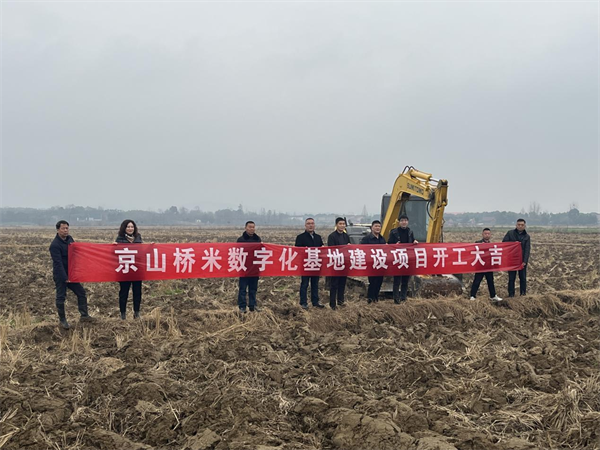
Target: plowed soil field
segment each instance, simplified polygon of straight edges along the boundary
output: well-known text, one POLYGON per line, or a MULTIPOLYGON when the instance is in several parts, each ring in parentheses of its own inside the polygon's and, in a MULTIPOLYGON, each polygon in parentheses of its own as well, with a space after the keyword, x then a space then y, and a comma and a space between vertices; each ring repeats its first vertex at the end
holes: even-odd
MULTIPOLYGON (((495 306, 488 301, 485 280, 475 302, 466 295, 431 299, 411 298, 400 306, 387 299, 368 306, 361 288, 350 289, 348 307, 336 311, 298 308, 298 278, 261 278, 258 297, 262 311, 241 316, 236 312, 237 279, 143 282, 142 320, 119 319, 117 283, 86 284, 93 323, 79 323, 75 298, 69 291, 66 310, 73 329, 60 330, 54 308, 54 288, 48 247, 55 234, 54 229, 2 229, 0 240, 0 449, 260 449, 342 449, 455 450, 597 449, 600 426, 599 323, 599 233, 532 232, 532 254, 528 270, 529 294, 495 306)), ((223 242, 236 240, 241 230, 142 228, 145 242, 223 242)), ((111 242, 116 230, 70 228, 76 241, 111 242)), ((267 242, 290 244, 301 230, 257 229, 258 234, 267 242)), ((446 232, 447 242, 471 242, 479 238, 479 233, 446 232)), ((506 297, 507 274, 495 274, 499 296, 506 297)), ((327 303, 327 291, 321 282, 321 302, 327 303)), ((494 232, 494 240, 501 240, 504 230, 494 232)), ((463 281, 470 287, 471 275, 463 281)))

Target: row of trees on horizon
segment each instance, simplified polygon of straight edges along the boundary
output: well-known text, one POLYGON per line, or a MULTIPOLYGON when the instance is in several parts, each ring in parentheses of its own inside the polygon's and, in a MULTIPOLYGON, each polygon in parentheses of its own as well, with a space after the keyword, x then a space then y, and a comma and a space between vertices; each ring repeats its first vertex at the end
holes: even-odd
MULTIPOLYGON (((242 204, 236 209, 222 209, 215 211, 203 211, 198 208, 191 209, 173 206, 165 210, 153 211, 108 209, 69 205, 65 206, 54 206, 48 209, 26 208, 0 208, 0 226, 51 226, 61 219, 78 226, 111 226, 120 224, 124 219, 131 219, 143 226, 242 226, 248 220, 252 220, 263 226, 302 226, 308 214, 292 214, 262 209, 258 212, 244 210, 242 204)), ((536 208, 531 208, 528 212, 522 211, 518 213, 507 211, 451 213, 445 213, 446 227, 487 226, 512 226, 518 218, 524 218, 530 226, 598 226, 600 214, 594 213, 582 213, 572 204, 570 210, 562 213, 553 213, 543 212, 536 208)), ((369 223, 373 220, 380 219, 379 214, 369 215, 364 207, 362 213, 357 215, 346 215, 349 223, 369 223)), ((310 214, 319 224, 333 223, 336 217, 345 214, 339 213, 310 214)))

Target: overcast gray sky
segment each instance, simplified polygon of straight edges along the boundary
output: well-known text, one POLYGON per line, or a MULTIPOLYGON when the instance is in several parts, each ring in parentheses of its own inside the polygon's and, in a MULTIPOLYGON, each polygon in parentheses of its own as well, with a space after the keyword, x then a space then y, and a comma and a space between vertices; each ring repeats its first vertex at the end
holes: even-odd
POLYGON ((584 212, 599 211, 598 92, 598 6, 597 2, 291 3, 2 2, 2 206, 46 207, 69 204, 120 209, 167 208, 172 205, 213 210, 243 204, 245 209, 265 208, 298 213, 359 213, 365 204, 370 214, 378 211, 382 193, 389 192, 396 177, 407 164, 449 181, 449 212, 529 209, 533 201, 549 212, 565 212, 573 202, 584 212))

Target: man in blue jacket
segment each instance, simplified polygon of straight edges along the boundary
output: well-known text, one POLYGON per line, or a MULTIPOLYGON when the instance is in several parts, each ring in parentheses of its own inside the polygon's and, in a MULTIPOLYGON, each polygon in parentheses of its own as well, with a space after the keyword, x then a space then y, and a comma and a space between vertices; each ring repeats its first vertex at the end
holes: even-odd
POLYGON ((60 324, 64 329, 69 329, 70 326, 66 318, 65 307, 65 303, 67 288, 71 290, 77 297, 78 301, 78 309, 81 316, 81 320, 91 320, 92 318, 88 313, 88 309, 86 293, 83 287, 80 283, 73 283, 69 281, 68 272, 68 246, 75 241, 69 234, 69 223, 64 220, 59 220, 56 225, 57 234, 51 244, 49 249, 53 264, 53 278, 55 283, 56 293, 56 306, 59 318, 60 324))
MULTIPOLYGON (((523 268, 518 271, 520 286, 520 296, 526 296, 526 270, 530 253, 530 236, 526 231, 526 221, 521 218, 517 220, 515 229, 508 231, 503 239, 503 242, 520 242, 522 248, 523 268)), ((517 271, 509 271, 508 290, 509 297, 515 297, 515 284, 517 271)))

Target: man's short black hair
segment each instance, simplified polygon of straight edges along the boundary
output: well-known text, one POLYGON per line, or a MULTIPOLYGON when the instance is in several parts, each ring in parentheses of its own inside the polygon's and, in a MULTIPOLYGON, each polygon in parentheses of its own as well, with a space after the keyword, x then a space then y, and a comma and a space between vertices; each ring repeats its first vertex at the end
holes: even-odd
POLYGON ((310 217, 309 217, 305 219, 305 223, 309 221, 309 220, 313 220, 314 222, 314 218, 310 217))
POLYGON ((62 225, 65 224, 68 226, 70 226, 68 222, 64 220, 59 220, 56 224, 56 229, 59 230, 62 225))
POLYGON ((245 228, 246 227, 250 224, 255 224, 255 222, 250 220, 251 221, 247 221, 245 224, 245 228))
POLYGON ((526 220, 521 218, 520 217, 517 221, 517 222, 521 222, 526 223, 526 220))
POLYGON ((483 229, 482 232, 485 231, 491 231, 489 227, 488 229, 487 227, 483 229))
POLYGON ((399 221, 400 220, 404 219, 409 220, 408 216, 404 214, 403 214, 399 217, 399 221))
POLYGON ((371 227, 376 224, 382 225, 380 224, 382 223, 378 220, 374 220, 371 225, 371 227))
POLYGON ((335 221, 336 226, 340 221, 346 222, 345 218, 341 217, 337 217, 335 221))

